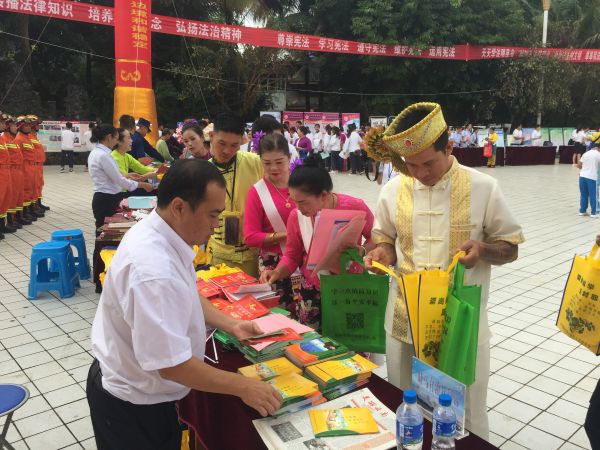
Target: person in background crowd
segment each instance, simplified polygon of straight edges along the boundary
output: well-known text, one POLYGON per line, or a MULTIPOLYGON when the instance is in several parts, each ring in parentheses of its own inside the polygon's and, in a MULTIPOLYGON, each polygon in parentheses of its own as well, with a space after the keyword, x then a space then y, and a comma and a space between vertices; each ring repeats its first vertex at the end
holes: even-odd
POLYGON ((523 128, 522 124, 520 124, 513 130, 512 137, 512 141, 511 145, 523 145, 524 139, 523 132, 522 128, 523 128))
POLYGON ((492 145, 492 156, 489 157, 487 161, 487 167, 490 168, 495 168, 496 162, 496 144, 498 139, 498 135, 496 133, 494 128, 490 128, 489 131, 488 135, 485 139, 486 143, 488 143, 492 145))
POLYGON ((461 143, 462 129, 462 127, 457 128, 454 128, 451 134, 452 147, 455 148, 459 147, 461 143))
POLYGON ((83 137, 82 147, 87 153, 85 159, 85 170, 87 173, 88 169, 87 161, 89 154, 93 149, 94 145, 91 141, 92 130, 96 126, 95 122, 90 122, 88 125, 88 130, 84 132, 83 137))
POLYGON ((265 270, 261 276, 261 282, 272 284, 288 277, 301 267, 303 279, 299 294, 299 299, 288 306, 293 318, 316 329, 320 328, 320 285, 318 277, 313 276, 311 271, 306 267, 307 253, 306 249, 310 247, 310 243, 302 239, 312 240, 313 229, 316 216, 323 209, 354 210, 364 211, 367 219, 363 229, 362 235, 357 243, 363 255, 372 248, 371 239, 371 231, 373 224, 373 215, 363 200, 343 194, 334 193, 332 180, 329 174, 325 169, 318 167, 319 161, 319 156, 315 154, 309 156, 302 166, 297 167, 291 174, 289 180, 289 194, 298 207, 290 213, 287 223, 287 237, 284 256, 274 270, 265 270), (360 246, 363 236, 365 240, 364 246, 360 246), (305 234, 300 230, 311 230, 305 234))
MULTIPOLYGON (((161 162, 164 162, 164 158, 152 146, 144 137, 150 132, 150 122, 143 118, 138 121, 139 126, 137 131, 135 120, 132 115, 122 115, 119 119, 120 127, 128 130, 132 137, 132 148, 130 155, 139 160, 149 157, 161 162)), ((144 163, 144 159, 140 162, 144 163)))
POLYGON ((65 125, 65 129, 61 131, 61 159, 60 163, 61 167, 60 171, 63 173, 65 172, 65 164, 69 164, 69 172, 73 172, 74 162, 74 145, 76 136, 72 129, 72 123, 68 121, 65 125))
MULTIPOLYGON (((174 160, 180 159, 184 149, 183 143, 179 142, 177 137, 173 132, 169 139, 166 141, 170 154, 174 160)), ((170 129, 173 130, 173 128, 170 129)))
POLYGON ((456 136, 455 134, 455 130, 453 127, 449 127, 448 129, 448 133, 450 146, 451 148, 454 147, 455 140, 456 136))
POLYGON ((258 277, 258 251, 247 246, 243 238, 244 228, 244 211, 248 193, 251 187, 263 177, 263 170, 260 158, 255 152, 239 152, 244 132, 244 124, 240 117, 230 114, 223 114, 214 121, 214 130, 211 135, 211 152, 213 156, 210 161, 215 164, 224 177, 226 182, 227 200, 225 204, 225 208, 219 216, 219 224, 207 245, 207 253, 212 259, 212 265, 224 263, 231 267, 237 267, 252 276, 258 277))
POLYGON ((252 131, 249 129, 245 129, 244 132, 244 136, 242 141, 242 145, 240 147, 240 151, 252 151, 252 131))
POLYGON ((571 139, 575 148, 573 156, 573 166, 577 166, 580 162, 582 156, 585 152, 585 133, 580 125, 574 130, 572 134, 571 139))
MULTIPOLYGON (((377 205, 373 237, 376 247, 365 259, 366 269, 381 273, 372 264, 374 260, 387 267, 392 266, 401 274, 409 274, 421 270, 446 269, 459 248, 467 253, 460 261, 467 267, 465 284, 482 286, 476 369, 476 382, 468 387, 465 402, 466 428, 487 441, 489 432, 486 401, 490 367, 490 333, 487 316, 487 303, 492 264, 501 265, 514 261, 518 255, 518 245, 524 241, 522 230, 514 218, 495 179, 476 170, 463 166, 451 155, 446 124, 440 105, 433 103, 416 103, 403 110, 385 132, 386 140, 381 141, 381 135, 371 135, 366 140, 367 152, 375 159, 392 160, 401 173, 382 188, 377 205)), ((394 281, 390 286, 385 321, 388 381, 403 390, 411 388, 412 358, 414 354, 405 302, 400 295, 394 281)))
POLYGON ((167 142, 171 137, 173 133, 169 128, 163 128, 161 135, 157 143, 156 149, 161 155, 164 158, 165 162, 171 162, 175 159, 171 155, 168 146, 167 142))
POLYGON ((339 127, 333 126, 331 129, 331 134, 329 137, 327 151, 330 153, 331 163, 330 173, 335 171, 340 172, 341 170, 340 152, 342 147, 341 140, 341 132, 339 127))
POLYGON ((473 124, 469 124, 467 128, 471 133, 471 141, 470 145, 472 146, 479 147, 478 137, 477 130, 471 125, 473 124))
MULTIPOLYGON (((259 135, 267 135, 273 133, 284 135, 284 129, 281 123, 273 116, 269 114, 264 114, 254 121, 249 134, 251 141, 259 141, 259 135)), ((294 162, 299 156, 298 152, 294 146, 290 144, 288 147, 291 162, 294 162)), ((254 153, 258 153, 257 149, 254 153)))
POLYGON ((321 130, 320 124, 315 124, 313 133, 311 133, 312 139, 311 137, 313 152, 318 153, 322 151, 323 149, 323 134, 321 130))
POLYGON ((287 140, 290 145, 292 144, 292 135, 290 131, 290 129, 289 122, 285 121, 283 125, 284 131, 284 136, 287 140))
POLYGON ((182 128, 182 138, 185 150, 181 158, 184 159, 201 159, 206 160, 209 152, 205 144, 204 131, 196 121, 186 121, 182 128))
POLYGON ((297 120, 295 123, 295 127, 294 128, 295 132, 292 137, 293 142, 294 144, 299 137, 300 137, 298 133, 299 130, 302 125, 303 127, 303 123, 301 120, 297 120))
POLYGON ((583 216, 587 215, 588 203, 591 210, 591 217, 596 218, 600 217, 597 210, 597 188, 598 170, 600 166, 600 147, 594 147, 593 149, 583 154, 577 166, 580 170, 579 184, 580 194, 580 201, 579 216, 583 216))
POLYGON ((540 125, 536 125, 536 126, 532 133, 531 138, 532 142, 532 146, 542 146, 543 144, 541 129, 540 125))
POLYGON ((35 168, 35 163, 36 159, 35 148, 30 139, 33 120, 25 116, 20 116, 17 119, 18 134, 11 143, 18 146, 22 157, 22 168, 21 166, 23 180, 22 189, 22 196, 20 200, 23 207, 23 217, 31 221, 37 221, 37 219, 44 216, 44 211, 35 204, 37 200, 36 195, 37 190, 36 185, 38 179, 35 168))
POLYGON ((472 127, 469 123, 469 125, 463 129, 462 130, 460 136, 460 147, 465 148, 465 147, 469 147, 471 145, 472 133, 472 127), (471 126, 471 129, 469 129, 469 126, 471 126))
POLYGON ((224 178, 212 164, 199 160, 179 160, 174 163, 160 184, 156 209, 145 219, 130 230, 122 241, 111 263, 91 331, 92 351, 95 357, 88 374, 86 390, 96 444, 99 450, 134 449, 180 450, 182 434, 175 402, 188 394, 190 389, 236 396, 263 416, 274 413, 281 406, 282 398, 270 384, 213 367, 204 362, 207 327, 219 328, 240 340, 263 332, 255 322, 234 319, 219 311, 205 298, 198 295, 193 261, 196 255, 191 247, 205 243, 218 223, 218 217, 227 202, 224 178))
POLYGON ((111 155, 112 149, 118 143, 119 134, 116 128, 110 125, 101 125, 94 128, 91 140, 96 145, 88 157, 89 172, 93 182, 94 195, 92 201, 92 209, 95 220, 96 235, 100 235, 98 230, 104 223, 105 218, 114 215, 118 208, 120 202, 124 197, 122 190, 133 191, 139 187, 151 192, 154 188, 151 184, 126 178, 120 172, 116 162, 111 155))
POLYGON ((308 154, 312 152, 312 143, 309 137, 308 138, 309 133, 309 129, 305 126, 300 126, 297 131, 299 137, 294 143, 294 145, 299 154, 300 159, 303 161, 307 158, 308 154))
POLYGON ((4 140, 4 136, 2 134, 5 130, 8 115, 0 112, 0 241, 5 238, 4 233, 14 233, 18 229, 10 225, 10 219, 7 219, 11 203, 12 193, 10 154, 4 140))
POLYGON ((352 123, 348 127, 349 132, 348 141, 347 145, 349 154, 351 171, 352 174, 363 174, 364 172, 363 161, 361 155, 361 145, 363 141, 358 132, 356 125, 352 123))
MULTIPOLYGON (((132 138, 128 130, 120 127, 117 131, 119 134, 118 141, 111 153, 111 155, 116 162, 120 172, 124 177, 138 181, 147 181, 150 179, 156 179, 156 170, 151 167, 145 166, 128 153, 131 149, 132 142, 132 138)), ((139 188, 128 193, 125 188, 122 191, 126 197, 135 196, 155 195, 155 191, 147 192, 144 188, 139 188)))
POLYGON ((45 183, 44 180, 44 169, 43 167, 46 160, 46 156, 45 147, 38 138, 38 134, 41 120, 35 115, 26 116, 32 120, 32 127, 29 135, 31 143, 34 145, 35 153, 35 163, 34 161, 36 178, 36 191, 34 197, 34 202, 35 206, 43 211, 47 211, 51 208, 42 203, 43 189, 45 183))
POLYGON ((332 170, 332 166, 330 150, 330 143, 332 136, 332 127, 329 123, 325 127, 325 131, 323 135, 322 146, 322 151, 329 155, 327 158, 322 160, 323 167, 330 171, 332 170))
POLYGON ((161 124, 159 124, 158 127, 158 136, 159 138, 162 137, 164 130, 164 126, 161 124))
MULTIPOLYGON (((244 239, 247 245, 259 249, 259 273, 274 269, 280 261, 284 251, 287 235, 286 225, 290 213, 296 206, 289 193, 288 184, 290 173, 290 160, 289 145, 286 138, 277 133, 270 133, 261 138, 258 147, 258 153, 261 159, 265 176, 250 188, 245 208, 244 227, 244 239)), ((292 284, 288 276, 277 283, 277 289, 281 296, 280 303, 287 307, 293 299, 292 284)))
POLYGON ((10 159, 11 185, 11 196, 8 210, 7 211, 10 225, 18 229, 25 225, 31 225, 33 220, 31 216, 24 214, 23 203, 23 182, 23 156, 19 145, 13 142, 17 136, 18 130, 16 120, 13 116, 7 116, 5 120, 6 129, 2 135, 5 145, 9 153, 10 159))

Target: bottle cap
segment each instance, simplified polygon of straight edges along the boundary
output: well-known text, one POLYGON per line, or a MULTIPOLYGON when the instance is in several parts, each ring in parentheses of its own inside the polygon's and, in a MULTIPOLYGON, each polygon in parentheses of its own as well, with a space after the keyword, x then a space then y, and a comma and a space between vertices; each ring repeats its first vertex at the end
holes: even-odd
POLYGON ((447 407, 445 406, 450 406, 452 402, 452 397, 448 394, 440 394, 439 397, 439 404, 442 406, 447 407))
POLYGON ((407 390, 403 392, 403 398, 404 402, 409 404, 416 403, 417 397, 416 392, 412 390, 407 390))

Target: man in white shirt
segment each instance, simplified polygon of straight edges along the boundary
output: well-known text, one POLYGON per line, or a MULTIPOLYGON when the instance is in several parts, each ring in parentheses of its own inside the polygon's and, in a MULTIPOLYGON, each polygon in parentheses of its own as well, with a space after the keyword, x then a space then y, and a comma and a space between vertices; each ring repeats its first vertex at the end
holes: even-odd
MULTIPOLYGON (((467 253, 460 261, 467 267, 465 284, 482 286, 480 321, 475 382, 467 388, 465 404, 466 428, 487 440, 489 432, 486 401, 490 359, 489 352, 491 335, 487 318, 487 309, 492 264, 499 265, 516 260, 518 253, 518 246, 523 240, 522 229, 516 222, 507 205, 496 180, 488 175, 462 165, 451 155, 446 124, 440 105, 433 103, 418 103, 406 108, 380 136, 369 136, 365 147, 370 156, 376 159, 392 162, 401 173, 382 187, 376 210, 372 237, 378 246, 365 257, 366 268, 372 270, 372 262, 377 261, 385 266, 393 266, 401 275, 427 269, 447 269, 450 261, 459 248, 467 253)), ((390 286, 385 319, 387 364, 389 381, 402 389, 410 389, 413 347, 405 301, 394 282, 390 286)))
POLYGON ((320 128, 320 124, 315 124, 314 128, 314 132, 312 134, 312 148, 314 153, 318 153, 325 149, 323 149, 323 135, 320 128))
POLYGON ((203 362, 208 326, 224 330, 240 339, 262 332, 254 322, 235 320, 214 308, 208 300, 198 295, 193 261, 196 255, 191 246, 205 243, 218 223, 219 214, 225 209, 226 190, 224 178, 213 164, 200 160, 177 160, 165 175, 159 187, 156 210, 130 230, 122 241, 107 272, 103 291, 91 332, 92 350, 96 358, 89 371, 87 383, 87 396, 98 449, 134 449, 179 450, 181 443, 181 434, 175 402, 188 394, 191 389, 237 396, 265 417, 280 408, 281 398, 271 385, 215 368, 203 362))
POLYGON ((597 189, 598 171, 600 167, 600 147, 595 147, 584 153, 577 165, 580 170, 579 184, 580 192, 580 206, 579 215, 584 217, 587 213, 588 203, 591 210, 591 217, 596 218, 600 217, 597 210, 597 189))
POLYGON ((89 170, 88 165, 87 159, 89 156, 90 152, 94 149, 94 145, 91 141, 92 131, 95 127, 97 125, 93 122, 90 122, 88 126, 88 130, 83 134, 83 141, 82 146, 87 153, 86 158, 85 169, 86 173, 89 170))
POLYGON ((461 136, 460 147, 468 147, 471 145, 472 133, 472 127, 469 123, 469 126, 468 126, 461 131, 461 136))
POLYGON ((68 121, 65 125, 66 129, 61 131, 61 173, 64 173, 65 169, 65 165, 68 161, 69 168, 69 172, 73 172, 74 160, 74 145, 76 136, 72 129, 72 123, 68 121))
POLYGON ((364 171, 361 155, 361 145, 363 141, 357 130, 356 125, 352 123, 348 126, 348 130, 350 133, 347 144, 348 150, 350 157, 350 162, 351 166, 352 174, 362 174, 364 171))
POLYGON ((542 146, 543 144, 541 129, 540 125, 537 125, 535 129, 533 131, 531 137, 532 142, 532 146, 542 146))
POLYGON ((513 132, 512 137, 512 141, 511 145, 522 145, 524 141, 523 133, 522 128, 522 124, 519 124, 515 129, 513 132))

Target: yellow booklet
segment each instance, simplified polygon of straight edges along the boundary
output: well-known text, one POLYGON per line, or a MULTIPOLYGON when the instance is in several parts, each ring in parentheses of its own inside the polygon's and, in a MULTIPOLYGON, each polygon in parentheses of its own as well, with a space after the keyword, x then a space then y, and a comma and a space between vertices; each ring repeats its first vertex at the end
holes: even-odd
POLYGON ((313 373, 326 382, 332 379, 337 380, 341 380, 348 377, 368 373, 378 367, 378 366, 360 355, 357 354, 353 356, 339 360, 332 360, 309 366, 306 370, 313 373))
POLYGON ((370 410, 367 408, 344 408, 340 409, 320 410, 310 410, 309 414, 315 437, 323 437, 378 433, 379 430, 370 410))
POLYGON ((301 374, 302 370, 295 365, 286 358, 282 357, 245 367, 238 368, 238 372, 242 375, 249 378, 259 380, 268 380, 278 376, 293 373, 301 374))
POLYGON ((319 392, 317 384, 296 373, 290 373, 272 379, 266 382, 273 386, 281 395, 285 403, 286 400, 297 397, 309 397, 319 392))

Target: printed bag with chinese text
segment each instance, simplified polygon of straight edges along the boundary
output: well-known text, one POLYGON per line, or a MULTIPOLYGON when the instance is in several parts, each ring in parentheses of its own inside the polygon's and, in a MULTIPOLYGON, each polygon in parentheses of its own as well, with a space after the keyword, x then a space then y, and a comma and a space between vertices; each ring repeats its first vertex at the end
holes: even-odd
POLYGON ((321 283, 321 299, 322 329, 323 335, 330 337, 346 345, 350 350, 364 352, 385 353, 385 336, 384 323, 389 287, 389 280, 387 276, 371 274, 364 268, 364 264, 356 249, 348 249, 343 252, 340 259, 342 273, 338 275, 322 275, 320 279, 321 283), (348 273, 347 268, 350 261, 358 263, 362 268, 362 273, 348 273))
POLYGON ((454 282, 449 292, 444 315, 445 321, 442 334, 438 364, 437 368, 467 386, 473 384, 475 380, 481 296, 481 286, 464 286, 465 267, 459 263, 455 269, 454 282))
POLYGON ((589 255, 584 257, 578 255, 574 257, 571 270, 565 288, 556 324, 561 331, 590 350, 596 355, 600 355, 600 308, 599 304, 600 292, 600 270, 599 247, 595 244, 589 255))

